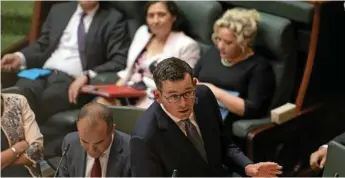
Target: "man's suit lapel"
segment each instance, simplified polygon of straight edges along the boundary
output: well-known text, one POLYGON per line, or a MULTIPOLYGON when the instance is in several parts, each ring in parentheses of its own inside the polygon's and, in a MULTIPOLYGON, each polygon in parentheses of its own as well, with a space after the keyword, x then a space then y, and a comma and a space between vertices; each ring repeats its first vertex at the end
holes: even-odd
MULTIPOLYGON (((219 154, 216 150, 216 153, 213 149, 213 145, 214 145, 213 141, 217 138, 214 138, 213 127, 212 129, 208 123, 210 118, 211 119, 216 119, 208 114, 207 109, 205 113, 205 108, 202 107, 201 104, 199 104, 200 101, 198 100, 203 99, 197 96, 195 100, 196 100, 194 106, 194 113, 195 119, 199 127, 202 137, 204 143, 204 147, 207 155, 208 164, 213 165, 214 160, 212 159, 217 157, 213 155, 215 154, 219 154)), ((202 101, 205 102, 207 101, 202 101)))
POLYGON ((79 150, 81 150, 77 152, 78 156, 77 154, 76 158, 80 158, 81 159, 77 161, 81 163, 81 164, 76 165, 76 175, 74 176, 78 177, 80 176, 85 177, 86 165, 87 158, 86 160, 87 154, 84 149, 80 146, 79 150))
POLYGON ((120 155, 120 154, 123 150, 123 143, 121 138, 118 133, 117 135, 115 132, 114 137, 114 139, 112 143, 111 149, 109 155, 107 166, 106 178, 107 177, 114 177, 116 174, 116 169, 113 169, 117 166, 115 165, 118 161, 119 163, 120 155))
POLYGON ((89 55, 88 52, 92 51, 92 42, 95 40, 97 31, 100 27, 101 22, 107 17, 107 12, 101 9, 101 7, 99 7, 99 8, 95 14, 89 28, 88 32, 86 36, 85 43, 85 47, 84 52, 85 50, 85 56, 86 60, 82 60, 82 66, 84 70, 86 68, 89 55))
POLYGON ((76 2, 71 2, 69 6, 68 5, 64 12, 62 12, 59 14, 59 18, 60 20, 58 25, 54 25, 57 29, 56 31, 58 35, 55 37, 57 38, 52 40, 54 41, 53 48, 51 49, 55 50, 60 41, 61 38, 63 33, 67 26, 69 22, 77 8, 78 3, 76 2))
POLYGON ((162 130, 163 130, 162 134, 164 134, 165 139, 169 141, 166 143, 170 143, 172 144, 168 146, 175 148, 173 150, 179 151, 179 155, 187 157, 195 161, 194 162, 195 166, 199 166, 203 169, 207 169, 207 163, 202 157, 194 146, 188 139, 185 135, 172 119, 165 113, 158 103, 155 102, 154 105, 157 105, 154 107, 157 107, 156 112, 157 110, 156 116, 158 123, 158 127, 162 130))

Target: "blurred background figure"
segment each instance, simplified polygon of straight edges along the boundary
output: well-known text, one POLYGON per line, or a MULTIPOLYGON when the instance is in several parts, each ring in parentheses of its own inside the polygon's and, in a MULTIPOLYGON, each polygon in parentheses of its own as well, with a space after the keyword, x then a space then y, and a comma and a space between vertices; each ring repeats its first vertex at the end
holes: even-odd
POLYGON ((6 177, 29 177, 31 176, 36 177, 40 175, 39 168, 36 167, 37 163, 43 160, 43 136, 40 131, 35 119, 35 116, 28 103, 25 97, 17 94, 8 94, 2 93, 1 96, 1 176, 6 177))
POLYGON ((119 71, 125 68, 126 62, 126 57, 129 45, 129 39, 127 33, 127 22, 122 14, 116 10, 109 7, 107 3, 96 1, 83 1, 76 2, 74 1, 54 4, 49 10, 49 14, 44 23, 39 37, 35 42, 24 48, 14 53, 5 54, 2 58, 1 63, 1 68, 2 72, 16 72, 17 70, 26 69, 15 85, 22 89, 31 107, 34 111, 37 117, 39 124, 43 123, 50 117, 58 112, 80 107, 84 104, 90 101, 94 97, 89 97, 84 95, 80 96, 79 93, 80 88, 90 82, 91 78, 95 77, 101 72, 119 71))
POLYGON ((257 54, 252 48, 252 44, 258 29, 259 13, 255 10, 250 10, 239 8, 234 8, 225 12, 222 17, 215 22, 214 27, 214 32, 212 36, 215 46, 210 49, 205 55, 201 57, 195 68, 195 74, 199 81, 198 85, 205 85, 209 87, 215 95, 218 101, 221 111, 222 116, 225 121, 226 125, 231 126, 235 120, 262 116, 267 112, 275 85, 273 72, 268 60, 257 54))
MULTIPOLYGON (((143 108, 147 108, 153 101, 152 90, 156 88, 154 83, 152 74, 154 69, 156 68, 157 63, 169 57, 178 57, 185 61, 193 68, 200 56, 200 49, 198 43, 184 33, 186 27, 186 23, 183 15, 179 12, 176 4, 172 1, 149 1, 145 7, 145 24, 138 29, 132 42, 129 50, 126 69, 118 72, 118 77, 120 78, 116 84, 120 86, 130 86, 138 89, 147 91, 147 96, 140 98, 131 100, 131 104, 143 108)), ((116 102, 110 101, 99 97, 98 102, 105 104, 116 104, 116 102)))

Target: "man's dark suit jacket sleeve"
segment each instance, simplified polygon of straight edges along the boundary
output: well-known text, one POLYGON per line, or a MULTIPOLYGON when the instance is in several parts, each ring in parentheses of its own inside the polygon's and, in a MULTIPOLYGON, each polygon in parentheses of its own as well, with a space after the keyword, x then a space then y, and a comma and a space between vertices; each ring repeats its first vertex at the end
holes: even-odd
POLYGON ((45 61, 43 61, 42 56, 49 46, 50 43, 49 36, 51 29, 51 23, 52 15, 55 13, 56 9, 53 5, 42 27, 40 32, 39 37, 34 43, 28 46, 22 50, 21 51, 25 57, 26 61, 26 66, 28 66, 28 68, 41 67, 42 67, 45 61))
MULTIPOLYGON (((67 159, 67 153, 64 159, 62 159, 62 161, 58 174, 59 177, 70 177, 68 170, 67 159)), ((62 148, 62 153, 63 153, 65 148, 66 148, 67 145, 66 140, 66 136, 64 140, 63 139, 62 148)))
POLYGON ((345 145, 345 132, 340 135, 334 138, 333 140, 342 144, 343 145, 345 145))
POLYGON ((154 155, 154 152, 150 150, 150 144, 148 144, 145 140, 138 136, 133 135, 130 141, 131 161, 131 169, 132 173, 131 176, 136 177, 160 177, 164 176, 163 172, 162 163, 161 164, 158 157, 154 155))
POLYGON ((224 164, 229 167, 233 166, 232 163, 233 163, 240 167, 244 169, 246 165, 251 164, 252 162, 248 157, 244 155, 244 154, 240 149, 232 140, 230 135, 231 133, 226 129, 225 129, 221 115, 216 98, 210 89, 207 89, 207 96, 211 96, 209 100, 210 101, 210 106, 213 106, 214 112, 212 112, 217 114, 215 116, 218 121, 221 134, 221 140, 222 144, 223 152, 226 156, 224 158, 224 164))
POLYGON ((125 69, 126 65, 127 57, 128 50, 130 45, 130 39, 128 33, 128 23, 124 16, 122 15, 118 15, 118 12, 116 15, 112 16, 112 12, 109 16, 109 24, 108 28, 105 28, 103 39, 106 40, 106 52, 107 62, 96 67, 92 69, 94 71, 98 73, 105 72, 117 72, 121 70, 125 69))

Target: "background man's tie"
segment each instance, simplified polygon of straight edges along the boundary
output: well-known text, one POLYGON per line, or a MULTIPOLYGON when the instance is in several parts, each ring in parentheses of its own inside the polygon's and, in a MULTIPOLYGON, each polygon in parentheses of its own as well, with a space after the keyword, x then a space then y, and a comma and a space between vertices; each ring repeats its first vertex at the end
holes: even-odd
POLYGON ((78 46, 80 58, 83 64, 85 61, 85 37, 86 35, 84 22, 84 18, 86 15, 86 14, 84 11, 81 15, 80 21, 78 27, 77 34, 78 40, 77 38, 78 44, 78 46))

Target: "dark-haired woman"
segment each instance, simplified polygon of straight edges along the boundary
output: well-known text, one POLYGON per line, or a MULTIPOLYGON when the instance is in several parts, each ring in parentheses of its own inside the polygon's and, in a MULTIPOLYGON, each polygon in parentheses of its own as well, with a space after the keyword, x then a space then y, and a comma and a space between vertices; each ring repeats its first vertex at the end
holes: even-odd
MULTIPOLYGON (((193 69, 200 56, 200 48, 197 42, 188 36, 183 32, 184 22, 182 15, 179 12, 176 4, 172 1, 149 1, 145 7, 145 25, 143 25, 137 30, 129 50, 127 61, 127 68, 117 73, 120 79, 115 83, 120 86, 132 86, 141 90, 146 90, 147 96, 136 99, 133 105, 142 108, 147 108, 153 101, 152 90, 156 88, 152 76, 153 71, 158 62, 170 57, 176 57, 185 60, 193 69)), ((97 101, 104 104, 117 104, 113 101, 107 100, 103 98, 98 98, 97 101)))

